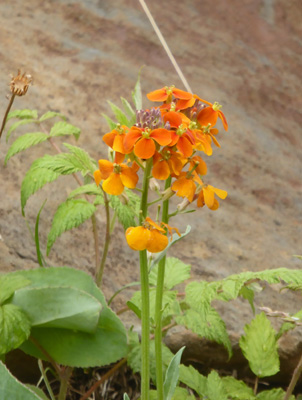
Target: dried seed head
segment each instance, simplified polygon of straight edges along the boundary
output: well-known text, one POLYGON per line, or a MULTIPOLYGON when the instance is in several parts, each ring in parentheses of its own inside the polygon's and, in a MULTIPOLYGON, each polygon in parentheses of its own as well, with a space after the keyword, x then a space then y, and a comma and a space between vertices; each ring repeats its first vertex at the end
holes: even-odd
POLYGON ((18 70, 18 75, 15 77, 11 75, 10 89, 12 93, 18 96, 22 96, 26 94, 28 88, 32 81, 32 79, 31 75, 23 73, 25 74, 21 74, 20 70, 18 70))

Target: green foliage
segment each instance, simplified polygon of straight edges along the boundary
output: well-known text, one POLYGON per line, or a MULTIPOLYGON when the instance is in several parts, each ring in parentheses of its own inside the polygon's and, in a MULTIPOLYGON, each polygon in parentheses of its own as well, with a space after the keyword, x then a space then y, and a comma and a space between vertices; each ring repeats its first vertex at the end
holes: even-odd
POLYGON ((243 381, 238 380, 230 376, 228 377, 224 377, 222 378, 223 386, 225 392, 230 400, 254 400, 255 397, 252 389, 246 385, 243 381))
POLYGON ((73 135, 77 140, 79 137, 81 132, 80 129, 64 121, 59 121, 54 124, 50 131, 49 136, 52 137, 69 135, 73 135))
POLYGON ((108 103, 109 104, 111 108, 114 113, 115 117, 120 124, 123 125, 130 127, 132 125, 131 123, 123 111, 118 107, 111 102, 109 100, 108 103))
POLYGON ((18 110, 10 111, 7 118, 7 121, 13 118, 24 119, 28 119, 35 120, 39 117, 38 116, 37 110, 23 109, 22 110, 18 110))
POLYGON ((222 380, 221 379, 216 371, 213 371, 208 375, 207 380, 207 384, 206 388, 207 396, 208 400, 228 400, 227 397, 226 393, 224 389, 222 380))
POLYGON ((128 189, 125 189, 125 193, 127 197, 127 202, 126 204, 121 200, 119 196, 110 196, 110 205, 115 211, 117 215, 119 222, 121 223, 125 230, 131 226, 136 226, 136 222, 135 220, 139 210, 140 202, 140 198, 134 193, 128 189))
POLYGON ((194 367, 190 366, 189 367, 182 365, 180 365, 179 372, 179 380, 194 390, 197 394, 201 396, 201 397, 206 396, 207 382, 207 378, 199 373, 194 367))
POLYGON ((294 329, 296 326, 295 321, 300 321, 301 323, 302 315, 302 309, 295 314, 290 317, 293 319, 292 322, 284 322, 280 328, 280 329, 276 337, 277 339, 277 340, 285 333, 290 330, 294 329))
POLYGON ((24 287, 30 284, 30 280, 29 280, 24 277, 16 275, 8 274, 3 274, 1 275, 0 276, 0 305, 2 304, 13 295, 15 291, 24 287))
POLYGON ((63 115, 57 112, 49 111, 45 113, 39 118, 39 122, 44 122, 46 120, 53 118, 57 116, 64 120, 66 120, 66 117, 63 115))
POLYGON ((34 146, 47 140, 49 136, 42 132, 36 132, 34 133, 28 133, 22 136, 21 136, 15 140, 9 149, 5 158, 4 164, 6 165, 9 159, 14 155, 22 151, 34 146))
MULTIPOLYGON (((177 285, 181 283, 190 278, 190 272, 191 266, 182 262, 178 259, 173 257, 167 257, 166 260, 165 270, 164 287, 165 289, 169 290, 173 288, 177 285)), ((156 286, 157 282, 158 266, 157 264, 151 271, 149 275, 149 281, 150 285, 156 286)))
POLYGON ((244 355, 249 362, 250 367, 254 374, 259 377, 267 377, 276 374, 279 370, 279 359, 277 342, 275 332, 265 314, 264 313, 260 313, 252 320, 250 324, 245 326, 245 336, 242 336, 239 343, 244 355))
POLYGON ((73 198, 84 194, 86 195, 90 195, 99 196, 103 197, 103 193, 100 187, 96 186, 96 184, 95 183, 91 183, 81 186, 80 186, 74 190, 68 195, 68 199, 72 199, 73 198))
POLYGON ((164 384, 164 400, 171 400, 176 388, 178 382, 179 376, 179 367, 181 359, 182 354, 185 348, 186 347, 182 347, 173 357, 167 369, 164 384))
POLYGON ((0 307, 0 338, 1 336, 0 345, 0 354, 5 354, 11 350, 17 348, 29 337, 31 324, 29 319, 25 312, 19 307, 15 305, 11 304, 5 304, 0 307))
POLYGON ((130 125, 133 125, 136 121, 136 114, 129 102, 124 98, 122 96, 121 99, 125 112, 126 112, 130 119, 129 118, 130 125))
POLYGON ((47 246, 47 255, 48 255, 54 243, 59 236, 64 232, 78 226, 93 215, 96 209, 94 205, 83 199, 72 199, 60 204, 53 218, 51 229, 48 235, 47 246))
POLYGON ((115 129, 117 125, 111 118, 106 115, 107 114, 102 113, 101 115, 104 117, 108 125, 110 130, 111 130, 115 129))
MULTIPOLYGON (((257 400, 284 400, 285 393, 282 389, 278 388, 279 389, 275 389, 261 392, 256 397, 257 400)), ((295 398, 292 394, 289 398, 289 400, 295 400, 295 398)))
POLYGON ((33 119, 24 118, 12 124, 8 130, 6 136, 6 142, 8 142, 8 140, 12 132, 13 132, 18 128, 23 125, 36 122, 36 121, 37 120, 33 119))
POLYGON ((5 399, 10 400, 8 399, 21 400, 44 400, 45 396, 41 396, 36 393, 28 387, 24 385, 15 378, 0 360, 0 398, 4 400, 5 399))

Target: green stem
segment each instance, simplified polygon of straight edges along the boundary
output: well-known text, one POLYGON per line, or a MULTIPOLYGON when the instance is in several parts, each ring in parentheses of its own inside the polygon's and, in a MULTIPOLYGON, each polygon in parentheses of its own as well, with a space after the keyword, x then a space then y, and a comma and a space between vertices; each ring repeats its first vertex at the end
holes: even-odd
MULTIPOLYGON (((160 261, 158 267, 156 293, 155 316, 155 347, 156 369, 157 400, 164 400, 163 381, 162 354, 162 303, 164 287, 165 266, 166 260, 166 255, 160 261)), ((169 199, 163 202, 162 217, 162 222, 168 223, 169 219, 168 211, 169 209, 169 199)), ((171 176, 166 180, 165 189, 169 188, 171 185, 171 176)))
MULTIPOLYGON (((149 355, 150 351, 149 346, 150 324, 149 286, 148 273, 148 268, 147 251, 145 250, 140 251, 140 270, 141 290, 142 302, 141 319, 142 323, 141 352, 141 400, 149 400, 149 395, 150 380, 149 375, 149 355)), ((139 222, 142 224, 147 215, 148 207, 147 202, 148 198, 149 180, 152 164, 152 158, 146 162, 144 174, 143 187, 143 192, 142 192, 139 222)))
POLYGON ((288 387, 285 395, 284 400, 289 400, 290 396, 291 396, 294 389, 301 375, 302 369, 302 355, 301 357, 298 364, 293 373, 293 375, 290 383, 288 387))
POLYGON ((69 381, 70 378, 72 373, 72 368, 68 367, 65 367, 65 369, 61 375, 60 378, 60 389, 58 397, 58 400, 66 400, 67 393, 69 381))

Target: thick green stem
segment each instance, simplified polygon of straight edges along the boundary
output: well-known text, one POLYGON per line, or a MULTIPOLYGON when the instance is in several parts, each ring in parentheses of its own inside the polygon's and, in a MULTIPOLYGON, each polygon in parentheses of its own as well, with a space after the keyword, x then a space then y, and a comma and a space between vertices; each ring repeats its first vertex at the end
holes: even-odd
POLYGON ((58 400, 66 400, 67 393, 69 381, 70 378, 72 373, 72 368, 70 367, 65 367, 64 371, 63 372, 60 377, 60 389, 58 397, 58 400))
MULTIPOLYGON (((149 400, 149 389, 150 385, 149 380, 149 352, 150 354, 149 345, 150 345, 149 340, 150 330, 149 291, 148 268, 147 251, 145 250, 140 251, 140 269, 141 291, 142 300, 141 319, 142 328, 141 339, 141 400, 149 400)), ((148 199, 149 180, 152 164, 152 158, 146 162, 144 174, 143 187, 141 202, 139 221, 141 225, 147 215, 148 207, 147 203, 148 199)))
MULTIPOLYGON (((155 317, 155 344, 156 366, 156 375, 157 397, 158 400, 164 400, 163 381, 162 354, 162 303, 164 287, 165 266, 166 260, 166 255, 160 261, 158 267, 157 281, 156 294, 155 317)), ((167 223, 169 219, 168 213, 169 209, 169 199, 163 202, 162 217, 162 222, 167 223)), ((171 176, 166 180, 165 189, 168 189, 171 185, 171 176)))

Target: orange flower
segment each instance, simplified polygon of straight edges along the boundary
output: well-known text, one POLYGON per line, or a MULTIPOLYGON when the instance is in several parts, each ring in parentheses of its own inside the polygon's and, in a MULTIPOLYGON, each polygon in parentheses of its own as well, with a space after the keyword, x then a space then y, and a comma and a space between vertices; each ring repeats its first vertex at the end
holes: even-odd
POLYGON ((170 144, 171 140, 171 133, 169 130, 162 128, 152 130, 149 128, 141 128, 133 126, 130 130, 125 137, 124 144, 127 153, 131 152, 133 149, 136 156, 142 159, 149 159, 154 155, 156 150, 156 146, 155 142, 163 146, 170 144))
POLYGON ((206 204, 209 209, 214 210, 218 209, 219 205, 219 203, 215 197, 215 194, 222 199, 225 199, 227 196, 227 192, 223 190, 214 187, 210 185, 202 184, 202 187, 197 200, 197 205, 198 207, 202 207, 206 204))
POLYGON ((193 152, 193 144, 195 144, 195 138, 193 133, 189 130, 187 125, 188 121, 187 117, 183 114, 171 111, 164 114, 163 117, 165 123, 169 121, 171 128, 177 128, 171 131, 171 136, 172 140, 169 146, 173 146, 176 145, 177 149, 182 153, 184 157, 190 157, 193 152))
POLYGON ((103 141, 110 147, 115 151, 123 154, 127 154, 127 153, 124 147, 124 141, 126 134, 129 130, 129 128, 128 127, 123 125, 121 126, 118 125, 115 129, 108 133, 103 136, 103 141))
POLYGON ((177 176, 181 173, 182 168, 186 161, 180 154, 166 147, 160 152, 160 153, 156 152, 153 157, 153 165, 152 174, 154 178, 161 180, 166 180, 170 176, 177 176))
POLYGON ((175 98, 187 101, 192 99, 193 95, 192 94, 176 88, 173 86, 170 87, 166 86, 162 88, 154 91, 147 94, 147 98, 151 101, 158 102, 162 102, 166 101, 171 102, 173 94, 175 98))
POLYGON ((202 182, 194 170, 192 173, 188 172, 181 172, 178 178, 173 184, 171 188, 174 192, 175 191, 177 196, 181 197, 185 197, 191 202, 192 202, 196 191, 196 186, 195 182, 199 183, 197 184, 202 184, 202 182))
POLYGON ((127 242, 130 248, 138 251, 147 250, 152 253, 156 253, 162 251, 167 247, 168 243, 168 239, 163 228, 147 217, 144 222, 142 226, 128 228, 125 233, 127 242))
POLYGON ((131 189, 135 188, 138 181, 138 174, 137 176, 138 165, 135 163, 130 167, 125 164, 113 163, 107 160, 99 160, 99 170, 94 171, 94 176, 96 184, 99 185, 102 180, 104 180, 102 187, 105 192, 112 195, 120 195, 123 191, 125 186, 126 187, 131 189))
POLYGON ((228 129, 228 125, 225 117, 222 111, 220 110, 222 106, 217 102, 213 104, 202 99, 195 95, 193 96, 201 101, 209 105, 208 107, 202 109, 199 113, 197 117, 197 121, 199 122, 201 126, 207 126, 209 123, 212 128, 217 122, 218 117, 221 119, 225 130, 227 131, 228 129))

